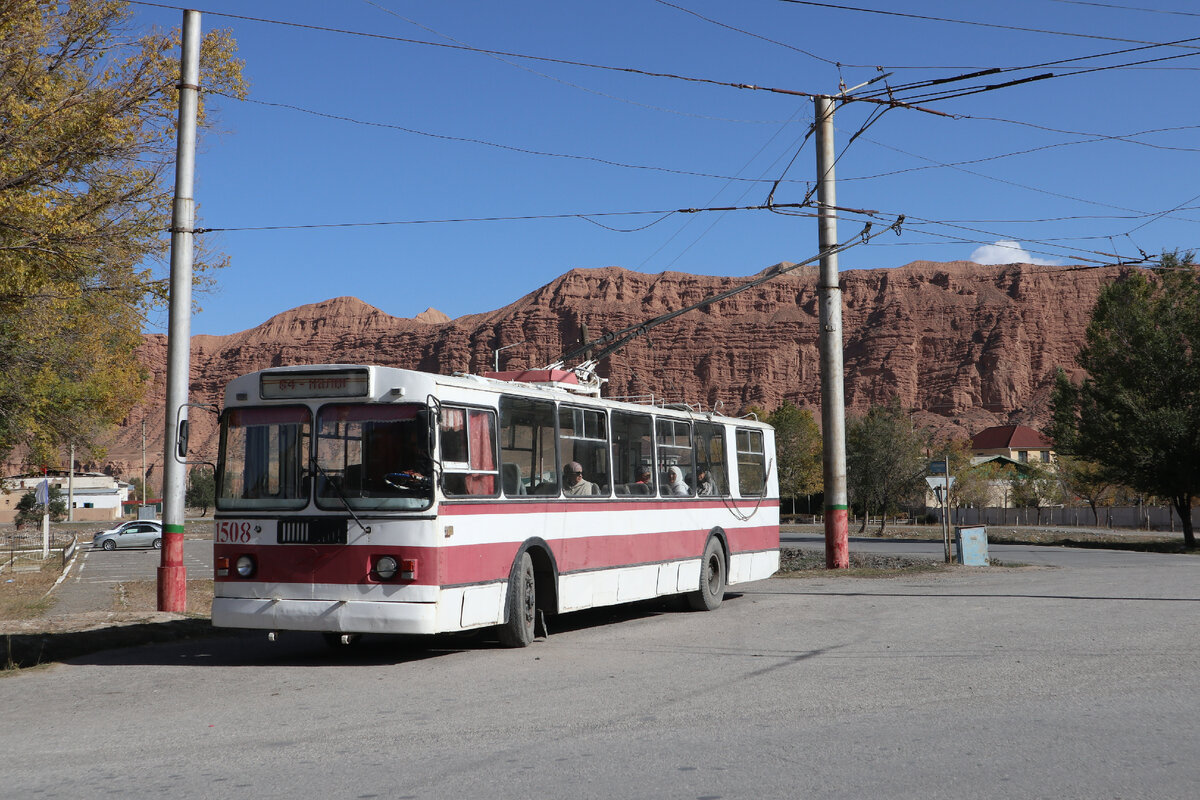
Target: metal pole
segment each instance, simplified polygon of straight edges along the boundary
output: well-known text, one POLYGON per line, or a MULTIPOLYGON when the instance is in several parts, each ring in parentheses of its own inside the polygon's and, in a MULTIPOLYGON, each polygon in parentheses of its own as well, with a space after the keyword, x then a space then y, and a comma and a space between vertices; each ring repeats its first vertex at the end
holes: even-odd
POLYGON ((949 516, 951 505, 950 493, 951 487, 950 451, 948 446, 945 456, 945 503, 943 511, 943 527, 945 558, 945 563, 952 563, 950 528, 949 516))
POLYGON ((499 372, 500 370, 500 353, 504 350, 527 343, 523 340, 520 342, 514 343, 497 348, 494 351, 494 371, 499 372))
POLYGON ((183 562, 185 464, 177 455, 177 420, 186 420, 190 369, 190 326, 194 215, 193 185, 199 86, 200 12, 186 9, 183 14, 175 191, 172 212, 167 384, 163 490, 163 544, 158 572, 158 610, 182 614, 186 609, 186 569, 183 562))
POLYGON ((826 566, 831 569, 848 569, 848 503, 845 440, 845 419, 842 320, 842 301, 839 283, 837 253, 829 252, 837 243, 836 195, 834 170, 835 156, 833 133, 834 99, 825 95, 815 98, 819 230, 820 264, 820 332, 819 339, 822 404, 823 460, 825 499, 824 519, 826 566))
POLYGON ((75 447, 73 441, 70 447, 70 458, 68 478, 68 522, 74 522, 74 499, 73 486, 75 453, 75 447))

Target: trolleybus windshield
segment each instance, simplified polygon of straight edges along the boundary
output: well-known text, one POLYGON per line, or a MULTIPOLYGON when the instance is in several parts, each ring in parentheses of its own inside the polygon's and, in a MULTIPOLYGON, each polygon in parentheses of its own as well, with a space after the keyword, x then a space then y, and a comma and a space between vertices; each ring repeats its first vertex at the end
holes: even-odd
POLYGON ((420 510, 430 506, 433 498, 429 419, 425 406, 416 404, 394 405, 330 404, 318 410, 317 426, 316 471, 317 482, 316 501, 319 508, 338 511, 347 506, 354 510, 420 510))
POLYGON ((300 509, 308 504, 308 487, 304 479, 310 445, 311 413, 306 407, 230 408, 222 417, 221 426, 219 483, 217 495, 217 508, 223 510, 300 509))

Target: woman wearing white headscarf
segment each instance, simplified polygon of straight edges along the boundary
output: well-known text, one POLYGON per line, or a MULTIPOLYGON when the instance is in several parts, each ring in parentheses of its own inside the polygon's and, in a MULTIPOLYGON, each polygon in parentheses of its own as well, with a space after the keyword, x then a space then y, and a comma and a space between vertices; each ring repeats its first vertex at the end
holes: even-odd
POLYGON ((690 492, 689 488, 683 479, 681 470, 675 466, 670 466, 667 471, 669 493, 674 496, 690 496, 690 492))

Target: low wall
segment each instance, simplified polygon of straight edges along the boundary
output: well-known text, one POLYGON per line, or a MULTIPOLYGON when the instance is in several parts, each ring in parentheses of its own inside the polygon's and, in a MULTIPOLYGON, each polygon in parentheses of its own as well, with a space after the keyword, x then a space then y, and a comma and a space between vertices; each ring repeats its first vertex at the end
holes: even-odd
MULTIPOLYGON (((1171 506, 1122 506, 1098 508, 1098 523, 1089 507, 997 508, 974 508, 950 509, 949 516, 952 525, 977 525, 1014 526, 1028 525, 1101 528, 1118 528, 1160 531, 1178 531, 1182 529, 1180 519, 1171 506)), ((1192 508, 1192 521, 1194 529, 1200 529, 1200 509, 1192 508)), ((941 510, 938 508, 928 508, 928 513, 941 522, 941 510)))

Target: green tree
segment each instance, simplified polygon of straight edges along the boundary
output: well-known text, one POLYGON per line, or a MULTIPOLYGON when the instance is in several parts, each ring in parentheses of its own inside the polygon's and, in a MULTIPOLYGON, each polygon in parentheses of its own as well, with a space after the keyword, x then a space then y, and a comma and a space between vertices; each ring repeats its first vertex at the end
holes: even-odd
MULTIPOLYGON (((168 288, 163 272, 171 205, 178 79, 178 33, 132 33, 128 4, 114 0, 7 0, 0 11, 0 460, 22 445, 31 464, 57 464, 59 449, 69 442, 87 448, 101 429, 117 422, 141 396, 145 376, 134 355, 147 309, 165 301, 168 288)), ((244 86, 232 38, 218 30, 203 38, 202 82, 206 88, 242 97, 244 86)), ((196 259, 197 274, 218 263, 201 252, 196 259)))
POLYGON ((994 484, 999 479, 999 471, 994 462, 972 463, 971 440, 959 439, 934 450, 935 454, 944 457, 945 450, 949 448, 951 476, 956 480, 950 494, 951 507, 958 509, 971 507, 982 508, 991 504, 994 484))
POLYGON ((775 429, 776 462, 781 495, 791 498, 794 510, 796 496, 807 496, 821 492, 823 485, 822 440, 821 433, 811 411, 807 409, 801 409, 786 401, 768 416, 767 420, 775 429))
POLYGON ((207 510, 215 503, 215 476, 212 468, 205 466, 196 466, 189 471, 185 495, 185 504, 189 507, 202 509, 202 516, 207 515, 207 510))
POLYGON ((1037 514, 1037 523, 1041 522, 1041 507, 1059 502, 1061 498, 1061 486, 1057 475, 1052 471, 1035 464, 1018 466, 1010 479, 1011 495, 1014 504, 1019 507, 1033 507, 1037 514))
MULTIPOLYGON (((23 494, 16 506, 16 513, 14 517, 14 522, 18 528, 22 527, 26 524, 40 524, 42 518, 45 514, 45 507, 37 503, 35 491, 30 491, 23 494)), ((65 495, 59 487, 51 485, 48 489, 49 503, 49 512, 51 520, 57 522, 66 518, 68 509, 65 495)))
POLYGON ((847 483, 851 501, 864 511, 864 520, 860 532, 866 528, 866 516, 873 512, 879 513, 881 522, 878 534, 883 535, 887 514, 896 512, 905 504, 912 503, 924 495, 928 458, 926 454, 929 443, 928 432, 916 427, 897 401, 885 406, 871 406, 866 415, 848 420, 846 430, 847 483))
POLYGON ((1122 482, 1143 493, 1168 498, 1181 519, 1185 546, 1196 547, 1190 511, 1200 486, 1200 368, 1200 274, 1194 264, 1193 252, 1163 254, 1159 269, 1131 271, 1102 290, 1093 309, 1084 345, 1076 359, 1088 376, 1076 387, 1060 372, 1052 400, 1053 422, 1051 433, 1057 449, 1097 464, 1111 480, 1122 482))
POLYGON ((1099 525, 1098 506, 1111 504, 1114 495, 1115 485, 1105 469, 1096 463, 1074 456, 1060 453, 1056 460, 1056 469, 1065 494, 1083 500, 1093 512, 1094 524, 1099 525))
MULTIPOLYGON (((131 477, 127 482, 130 486, 129 497, 129 502, 140 502, 143 498, 142 481, 140 477, 131 477)), ((148 499, 151 495, 147 492, 146 496, 148 499)))

